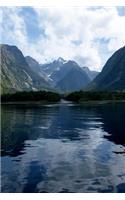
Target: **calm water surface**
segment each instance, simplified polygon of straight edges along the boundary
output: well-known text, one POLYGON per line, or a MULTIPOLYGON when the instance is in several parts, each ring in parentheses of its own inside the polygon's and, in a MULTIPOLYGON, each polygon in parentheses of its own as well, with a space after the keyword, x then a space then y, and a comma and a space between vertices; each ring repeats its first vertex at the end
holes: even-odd
POLYGON ((59 103, 61 104, 39 106, 27 105, 2 105, 2 186, 2 192, 125 192, 125 103, 115 104, 109 104, 105 105, 88 107, 65 103, 59 103))

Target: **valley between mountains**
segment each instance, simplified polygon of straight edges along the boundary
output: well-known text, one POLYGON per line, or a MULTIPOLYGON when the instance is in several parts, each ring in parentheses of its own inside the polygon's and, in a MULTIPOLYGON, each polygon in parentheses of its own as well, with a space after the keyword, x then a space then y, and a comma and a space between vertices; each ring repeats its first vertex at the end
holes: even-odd
POLYGON ((108 60, 99 74, 99 72, 90 70, 87 66, 79 66, 78 63, 72 60, 65 60, 61 57, 49 63, 42 64, 38 63, 35 59, 30 56, 25 57, 21 51, 16 46, 12 46, 5 44, 0 44, 1 58, 1 63, 0 61, 1 69, 1 94, 12 93, 24 91, 51 91, 61 93, 68 93, 82 90, 85 91, 125 91, 125 47, 122 48, 115 52, 108 60))

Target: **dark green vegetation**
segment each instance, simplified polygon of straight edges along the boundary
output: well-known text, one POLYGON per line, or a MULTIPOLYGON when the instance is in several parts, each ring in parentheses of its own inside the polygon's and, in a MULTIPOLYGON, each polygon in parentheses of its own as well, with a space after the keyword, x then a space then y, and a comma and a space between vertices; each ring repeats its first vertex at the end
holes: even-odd
POLYGON ((42 91, 36 92, 31 91, 29 92, 19 92, 12 94, 5 94, 1 96, 1 101, 4 102, 21 102, 34 101, 32 102, 40 101, 55 102, 61 101, 60 100, 61 98, 59 94, 51 92, 42 91))
POLYGON ((122 91, 125 90, 125 46, 114 53, 108 60, 103 68, 101 72, 89 85, 86 90, 92 90, 109 91, 114 91, 118 90, 122 91))
POLYGON ((71 101, 77 102, 92 101, 97 101, 112 100, 114 101, 119 100, 125 100, 125 92, 90 92, 78 91, 80 92, 75 92, 68 94, 65 98, 66 100, 71 101))
POLYGON ((57 93, 44 91, 32 91, 28 92, 24 91, 25 92, 18 92, 11 94, 3 94, 1 97, 1 101, 4 102, 26 102, 31 101, 35 102, 39 101, 56 102, 60 101, 61 99, 62 98, 68 101, 80 102, 95 101, 100 101, 100 102, 108 100, 116 101, 119 100, 125 100, 125 92, 88 92, 83 91, 73 92, 67 95, 61 95, 57 93))

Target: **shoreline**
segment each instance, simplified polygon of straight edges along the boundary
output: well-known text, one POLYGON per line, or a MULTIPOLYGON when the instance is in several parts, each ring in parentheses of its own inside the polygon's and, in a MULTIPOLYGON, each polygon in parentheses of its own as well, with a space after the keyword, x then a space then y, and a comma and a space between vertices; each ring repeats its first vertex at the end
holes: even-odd
POLYGON ((121 103, 125 103, 125 100, 101 100, 103 101, 99 100, 101 101, 97 100, 93 101, 95 100, 90 100, 88 101, 79 101, 78 104, 83 105, 90 105, 88 106, 98 105, 111 104, 121 103))
POLYGON ((10 105, 15 104, 20 105, 24 105, 28 104, 29 105, 33 104, 34 106, 34 104, 39 105, 43 105, 51 103, 53 104, 61 102, 59 101, 55 102, 45 101, 9 101, 7 102, 1 102, 1 105, 10 105))
MULTIPOLYGON (((81 101, 77 102, 71 101, 66 101, 65 104, 71 103, 83 105, 100 105, 114 103, 125 103, 125 100, 91 100, 87 101, 81 101)), ((44 101, 15 101, 1 102, 1 105, 15 105, 13 104, 22 105, 40 105, 51 104, 49 103, 53 104, 57 104, 55 103, 61 104, 61 100, 56 102, 44 101)))

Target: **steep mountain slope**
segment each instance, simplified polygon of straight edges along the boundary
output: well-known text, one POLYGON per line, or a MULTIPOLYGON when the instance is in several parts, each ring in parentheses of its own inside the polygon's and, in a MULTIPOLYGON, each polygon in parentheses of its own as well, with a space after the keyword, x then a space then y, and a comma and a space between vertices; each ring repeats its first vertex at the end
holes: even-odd
POLYGON ((49 83, 38 74, 33 71, 29 66, 26 61, 25 58, 22 53, 16 46, 13 46, 2 44, 0 46, 1 57, 0 61, 1 71, 1 93, 5 93, 17 91, 28 90, 35 90, 46 89, 50 88, 50 87, 49 83))
POLYGON ((39 63, 33 58, 31 56, 27 56, 25 57, 26 61, 31 69, 36 72, 36 71, 40 73, 42 72, 42 68, 41 68, 39 63))
POLYGON ((125 90, 125 46, 121 48, 112 55, 106 63, 102 71, 92 82, 88 87, 88 89, 93 90, 107 90, 111 91, 118 90, 125 90))
MULTIPOLYGON (((55 88, 62 92, 69 92, 82 89, 84 87, 91 81, 88 74, 86 73, 84 69, 79 66, 76 62, 71 60, 67 61, 62 58, 58 58, 60 59, 54 61, 51 63, 46 64, 40 67, 44 68, 43 69, 45 73, 47 73, 50 79, 53 80, 54 84, 55 84, 55 88)), ((89 68, 88 71, 90 71, 89 68)))
POLYGON ((97 71, 93 71, 91 70, 87 67, 83 67, 82 69, 87 73, 91 81, 92 80, 100 73, 97 71))
POLYGON ((50 77, 52 74, 53 73, 56 71, 57 71, 62 67, 65 62, 66 62, 63 58, 59 57, 58 59, 53 61, 54 62, 48 63, 41 65, 42 66, 42 70, 50 77))
POLYGON ((51 78, 56 84, 64 78, 69 72, 72 68, 77 68, 75 69, 79 68, 79 67, 76 62, 72 61, 68 61, 66 62, 59 67, 55 70, 53 72, 50 77, 51 77, 51 78))
POLYGON ((57 74, 56 73, 57 77, 60 75, 61 75, 61 79, 59 81, 57 80, 56 84, 56 88, 64 92, 70 92, 79 90, 86 86, 90 81, 89 77, 88 76, 84 70, 80 67, 79 66, 76 62, 72 61, 68 61, 67 64, 66 62, 57 74))
MULTIPOLYGON (((41 64, 42 70, 52 79, 55 84, 63 79, 66 74, 67 76, 67 74, 69 71, 73 66, 73 64, 78 66, 78 64, 74 61, 70 61, 72 60, 67 61, 60 57, 58 59, 50 63, 49 63, 42 65, 41 64)), ((100 73, 96 71, 92 71, 87 67, 80 67, 82 68, 84 72, 86 72, 90 79, 91 80, 92 80, 100 73)))
POLYGON ((40 76, 49 83, 52 84, 53 84, 53 82, 42 69, 42 67, 35 59, 30 56, 26 56, 25 58, 27 63, 32 70, 33 71, 38 74, 40 75, 38 76, 40 76))

